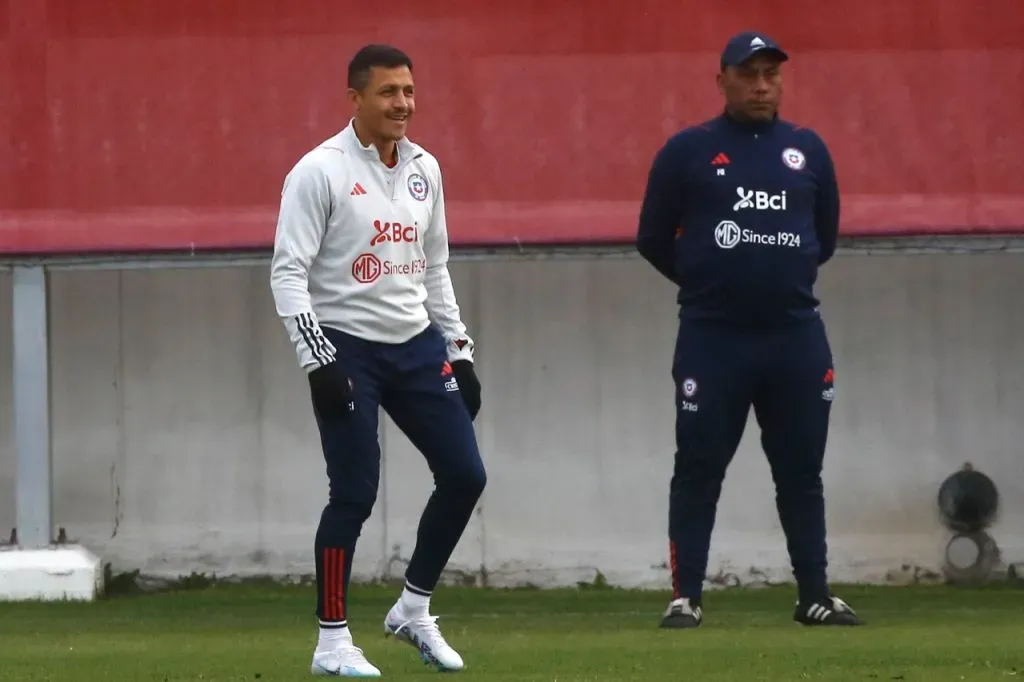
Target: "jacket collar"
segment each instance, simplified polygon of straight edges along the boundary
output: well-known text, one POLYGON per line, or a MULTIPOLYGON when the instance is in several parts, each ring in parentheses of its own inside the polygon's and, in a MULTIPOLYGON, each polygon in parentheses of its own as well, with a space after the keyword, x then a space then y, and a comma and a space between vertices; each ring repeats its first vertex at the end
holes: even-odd
POLYGON ((727 111, 723 111, 719 118, 729 127, 736 130, 752 134, 764 133, 772 130, 778 123, 780 119, 777 112, 772 119, 765 121, 742 121, 734 117, 727 111))
MULTIPOLYGON (((381 162, 380 156, 376 147, 372 145, 363 145, 356 135, 354 129, 354 117, 348 124, 336 137, 342 147, 350 150, 354 153, 360 155, 370 162, 381 162)), ((398 161, 397 167, 403 165, 412 160, 422 152, 419 146, 404 137, 397 141, 398 161)))

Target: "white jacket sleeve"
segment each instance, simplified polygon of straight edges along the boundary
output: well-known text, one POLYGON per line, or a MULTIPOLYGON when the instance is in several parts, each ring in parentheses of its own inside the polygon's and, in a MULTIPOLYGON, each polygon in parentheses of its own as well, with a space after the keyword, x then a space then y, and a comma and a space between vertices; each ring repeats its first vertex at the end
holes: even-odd
POLYGON ((270 283, 277 313, 282 320, 296 351, 300 366, 308 372, 334 361, 336 349, 323 334, 312 307, 308 284, 310 268, 319 251, 331 209, 331 200, 326 174, 307 157, 298 163, 286 177, 283 186, 270 271, 270 283))
POLYGON ((474 360, 475 345, 462 321, 448 266, 449 249, 443 185, 440 170, 437 170, 433 212, 430 224, 424 236, 424 252, 427 263, 425 278, 427 312, 432 323, 439 328, 446 341, 449 360, 474 360))

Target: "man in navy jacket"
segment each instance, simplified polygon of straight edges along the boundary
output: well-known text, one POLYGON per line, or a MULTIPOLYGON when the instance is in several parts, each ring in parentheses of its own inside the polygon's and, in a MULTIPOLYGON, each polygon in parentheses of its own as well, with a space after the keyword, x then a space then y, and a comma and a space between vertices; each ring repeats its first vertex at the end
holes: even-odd
POLYGON ((701 598, 717 505, 725 473, 740 441, 752 405, 776 488, 778 510, 799 592, 794 620, 807 625, 856 625, 862 622, 847 604, 830 593, 827 577, 825 514, 821 474, 834 388, 833 357, 813 290, 818 268, 834 255, 839 223, 839 196, 833 163, 825 143, 813 130, 780 120, 781 66, 789 57, 769 36, 747 31, 732 38, 723 50, 717 82, 726 104, 722 115, 674 134, 657 153, 649 175, 639 219, 637 249, 648 262, 679 287, 680 321, 672 371, 676 389, 676 455, 670 490, 669 530, 673 596, 661 622, 661 627, 696 627, 702 623, 701 598))

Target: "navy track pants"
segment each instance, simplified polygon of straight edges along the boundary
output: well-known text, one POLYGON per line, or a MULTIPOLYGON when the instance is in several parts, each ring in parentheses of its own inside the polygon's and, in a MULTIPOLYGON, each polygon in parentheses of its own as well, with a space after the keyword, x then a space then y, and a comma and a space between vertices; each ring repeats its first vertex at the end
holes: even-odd
POLYGON ((801 598, 816 598, 828 595, 824 501, 821 476, 834 389, 833 359, 824 324, 819 318, 767 330, 737 330, 706 321, 681 320, 672 368, 676 391, 676 455, 670 489, 669 538, 674 598, 686 597, 699 602, 707 568, 710 542, 723 480, 744 432, 749 410, 753 407, 776 490, 776 504, 801 598))
POLYGON ((353 553, 363 525, 372 512, 378 492, 381 456, 378 438, 378 410, 381 406, 425 458, 436 484, 420 520, 416 541, 405 576, 408 584, 427 594, 434 588, 463 533, 487 481, 473 426, 447 361, 445 343, 436 328, 430 327, 406 343, 390 345, 371 342, 328 328, 322 329, 354 383, 355 412, 338 419, 317 418, 329 482, 329 501, 322 514, 316 538, 316 559, 318 590, 317 616, 323 624, 344 623, 353 553))

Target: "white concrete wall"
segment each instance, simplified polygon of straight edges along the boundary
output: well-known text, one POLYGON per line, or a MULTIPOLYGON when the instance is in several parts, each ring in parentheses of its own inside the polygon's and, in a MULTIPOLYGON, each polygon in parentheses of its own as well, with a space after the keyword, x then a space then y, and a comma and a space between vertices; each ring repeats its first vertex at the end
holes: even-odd
MULTIPOLYGON (((289 573, 310 572, 312 537, 326 494, 323 464, 304 384, 271 303, 264 267, 202 270, 55 273, 51 279, 55 522, 123 570, 137 568, 151 575, 289 573)), ((457 551, 453 568, 472 574, 484 568, 491 583, 572 584, 601 572, 614 584, 666 587, 667 488, 672 468, 673 404, 669 372, 676 321, 672 290, 639 260, 455 263, 453 270, 467 320, 479 343, 479 363, 485 394, 478 432, 491 480, 477 517, 457 551)), ((826 479, 833 579, 883 581, 907 565, 938 569, 947 535, 938 523, 934 500, 940 482, 967 459, 996 479, 1004 508, 993 535, 1011 561, 1024 557, 1024 382, 1024 256, 1020 255, 839 256, 823 273, 820 293, 836 356, 838 390, 826 479)), ((733 573, 738 580, 789 579, 788 566, 768 473, 752 419, 724 489, 713 546, 711 573, 733 573)), ((400 575, 411 550, 418 515, 431 487, 427 468, 398 430, 388 425, 384 434, 386 455, 378 506, 363 533, 355 566, 359 576, 400 575)), ((0 538, 14 525, 13 454, 10 435, 10 339, 5 330, 0 341, 0 538)), ((10 276, 0 272, 0 325, 10 320, 10 276)))

